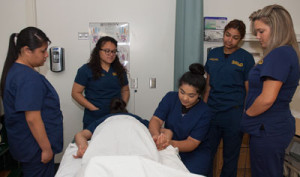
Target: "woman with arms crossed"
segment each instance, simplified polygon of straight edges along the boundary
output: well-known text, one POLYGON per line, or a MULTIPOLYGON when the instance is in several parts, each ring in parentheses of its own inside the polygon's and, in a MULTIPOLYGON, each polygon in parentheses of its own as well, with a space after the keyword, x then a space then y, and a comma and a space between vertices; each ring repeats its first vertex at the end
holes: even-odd
POLYGON ((95 47, 92 52, 90 57, 90 61, 86 64, 79 68, 73 85, 72 92, 72 97, 81 105, 85 108, 84 112, 83 123, 84 124, 83 128, 86 128, 89 124, 98 119, 108 114, 109 114, 109 106, 112 98, 121 98, 127 103, 129 99, 130 91, 129 93, 128 81, 125 68, 121 64, 117 55, 117 41, 111 37, 106 36, 99 39, 95 47), (82 95, 84 90, 85 95, 86 96, 82 95))
POLYGON ((298 85, 299 79, 299 58, 300 54, 298 45, 293 27, 293 23, 289 12, 281 6, 277 5, 270 5, 252 13, 250 17, 252 28, 252 33, 256 36, 264 50, 264 56, 253 69, 249 72, 249 90, 246 102, 246 112, 244 113, 241 126, 243 131, 250 134, 250 145, 251 175, 257 177, 267 177, 265 176, 279 177, 283 177, 283 166, 285 149, 289 144, 295 132, 295 120, 290 111, 289 105, 298 85))
POLYGON ((52 177, 55 175, 54 162, 54 155, 62 151, 63 145, 63 130, 62 113, 60 109, 60 104, 58 95, 53 87, 44 76, 35 71, 34 67, 42 66, 48 56, 47 48, 50 41, 46 35, 40 30, 34 27, 29 27, 24 29, 18 34, 14 33, 11 35, 7 57, 4 66, 1 81, 1 95, 3 99, 3 103, 5 112, 5 116, 4 120, 8 138, 9 149, 13 157, 17 160, 21 162, 22 172, 24 177, 52 177))
POLYGON ((179 92, 171 92, 167 93, 160 103, 149 123, 149 130, 159 150, 165 148, 169 145, 171 145, 178 148, 181 159, 190 172, 203 175, 207 175, 208 171, 210 156, 210 149, 207 140, 207 133, 212 115, 210 108, 201 100, 200 96, 205 88, 204 67, 200 64, 192 64, 189 68, 190 71, 185 73, 179 80, 179 92), (165 129, 173 132, 173 137, 170 141, 170 134, 165 134, 165 129), (164 129, 160 129, 164 123, 165 125, 164 129))

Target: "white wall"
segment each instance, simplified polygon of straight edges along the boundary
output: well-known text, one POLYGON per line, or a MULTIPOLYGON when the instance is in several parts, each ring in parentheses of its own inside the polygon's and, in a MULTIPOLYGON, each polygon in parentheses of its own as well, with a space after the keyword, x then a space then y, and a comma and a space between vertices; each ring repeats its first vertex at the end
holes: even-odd
MULTIPOLYGON (((300 1, 298 0, 239 0, 204 0, 204 16, 223 17, 227 17, 229 22, 234 19, 238 19, 243 20, 246 26, 246 33, 250 34, 250 22, 248 18, 251 13, 266 6, 266 5, 277 4, 284 6, 288 10, 292 17, 296 34, 299 42, 300 42, 299 38, 300 34, 300 19, 299 21, 300 13, 299 9, 300 5, 300 1)), ((299 86, 293 98, 291 105, 291 109, 295 117, 300 118, 300 89, 299 86)), ((262 52, 260 45, 258 42, 249 41, 249 40, 243 43, 242 47, 251 52, 257 53, 258 52, 262 52)), ((206 61, 207 52, 206 49, 208 47, 217 46, 221 46, 223 42, 204 42, 204 60, 206 61)))
POLYGON ((56 89, 60 97, 61 103, 61 107, 64 117, 64 133, 65 146, 71 141, 75 133, 79 131, 82 127, 82 119, 83 111, 81 107, 77 105, 71 97, 71 89, 77 70, 82 64, 86 63, 89 57, 90 48, 88 40, 78 40, 78 32, 88 32, 89 22, 128 22, 130 30, 130 76, 133 78, 138 78, 138 88, 135 94, 131 88, 131 94, 129 107, 129 111, 137 114, 146 119, 150 119, 158 103, 166 92, 173 89, 174 48, 175 32, 175 0, 166 0, 162 1, 158 0, 112 0, 108 1, 100 0, 71 1, 65 0, 37 0, 37 26, 43 30, 50 38, 52 42, 51 46, 60 46, 65 48, 65 71, 58 73, 54 73, 49 70, 49 63, 45 66, 39 69, 48 79, 56 89), (149 89, 149 77, 156 77, 157 81, 157 89, 149 89))
MULTIPOLYGON (((31 25, 35 22, 32 20, 33 14, 31 13, 32 7, 32 3, 28 0, 21 1, 17 0, 0 0, 0 22, 1 26, 0 41, 0 77, 1 77, 3 66, 5 61, 8 48, 9 40, 10 35, 13 33, 18 33, 20 30, 29 25, 31 25)), ((4 111, 1 99, 0 97, 0 114, 1 116, 4 112, 4 111)))
POLYGON ((25 1, 13 0, 1 0, 0 3, 1 3, 0 10, 0 19, 1 27, 0 40, 1 38, 0 45, 0 60, 1 72, 2 74, 3 65, 6 57, 10 35, 14 32, 19 32, 22 28, 26 26, 26 5, 25 1))

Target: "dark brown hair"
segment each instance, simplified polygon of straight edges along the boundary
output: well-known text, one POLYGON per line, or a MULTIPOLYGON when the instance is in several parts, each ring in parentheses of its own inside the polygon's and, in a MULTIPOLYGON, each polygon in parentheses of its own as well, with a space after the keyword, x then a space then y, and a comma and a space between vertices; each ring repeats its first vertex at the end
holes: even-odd
MULTIPOLYGON (((101 37, 97 42, 96 45, 93 50, 90 56, 90 61, 89 59, 88 65, 91 69, 93 74, 93 78, 97 80, 100 76, 101 77, 102 70, 103 70, 100 63, 100 56, 99 52, 106 42, 110 42, 114 44, 117 48, 117 42, 114 38, 107 36, 103 36, 105 37, 101 37)), ((125 79, 124 75, 126 74, 126 70, 120 62, 119 59, 118 55, 116 55, 116 57, 114 61, 113 61, 111 65, 114 70, 117 74, 117 76, 119 80, 121 85, 124 86, 125 84, 125 79)))
POLYGON ((235 19, 231 21, 225 26, 224 30, 224 34, 228 29, 232 28, 238 30, 240 34, 242 40, 244 38, 246 31, 246 27, 244 23, 243 22, 243 21, 235 19))
POLYGON ((183 74, 181 78, 179 80, 179 87, 184 84, 187 84, 192 86, 195 87, 196 90, 198 94, 202 94, 204 91, 206 83, 206 81, 204 77, 205 71, 203 65, 202 65, 199 63, 194 63, 189 66, 189 71, 183 74))
POLYGON ((32 51, 40 47, 44 44, 47 43, 52 43, 43 31, 35 27, 28 27, 21 30, 19 34, 15 33, 11 34, 9 41, 9 46, 6 59, 4 65, 1 78, 1 95, 3 98, 5 83, 6 79, 8 71, 9 71, 13 64, 17 59, 20 53, 21 53, 21 49, 26 46, 32 51), (16 44, 15 41, 15 37, 16 39, 16 44))

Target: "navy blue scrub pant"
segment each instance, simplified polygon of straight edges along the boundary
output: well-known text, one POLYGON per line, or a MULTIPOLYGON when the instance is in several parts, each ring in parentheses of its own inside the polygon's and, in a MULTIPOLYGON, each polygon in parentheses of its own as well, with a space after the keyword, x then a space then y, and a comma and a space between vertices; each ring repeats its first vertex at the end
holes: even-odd
POLYGON ((292 133, 278 136, 266 136, 264 130, 261 130, 261 136, 257 136, 251 135, 250 138, 250 150, 251 172, 252 177, 283 177, 283 167, 285 151, 294 135, 292 133))
POLYGON ((220 177, 236 177, 237 173, 237 167, 240 150, 243 134, 240 130, 240 124, 243 111, 243 107, 234 107, 229 110, 221 112, 217 112, 211 122, 210 130, 208 135, 211 148, 211 155, 210 166, 209 177, 213 177, 213 161, 221 139, 223 139, 223 164, 222 171, 220 177))
POLYGON ((21 176, 26 177, 54 177, 55 173, 54 162, 54 157, 51 161, 46 164, 43 164, 43 163, 39 161, 31 162, 22 162, 21 165, 23 175, 21 176))
POLYGON ((198 148, 191 152, 181 152, 179 153, 182 161, 190 172, 193 173, 202 175, 207 176, 207 175, 209 171, 209 165, 208 161, 210 160, 210 149, 207 145, 207 141, 206 143, 205 141, 200 144, 198 148))

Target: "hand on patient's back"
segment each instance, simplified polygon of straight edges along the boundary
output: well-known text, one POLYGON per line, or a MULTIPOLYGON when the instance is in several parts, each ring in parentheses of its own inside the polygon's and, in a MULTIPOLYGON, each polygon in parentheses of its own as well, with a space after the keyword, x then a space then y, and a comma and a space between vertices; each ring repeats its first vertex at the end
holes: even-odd
POLYGON ((52 160, 53 156, 53 152, 52 149, 48 149, 50 150, 43 150, 41 154, 41 162, 45 164, 52 160))

